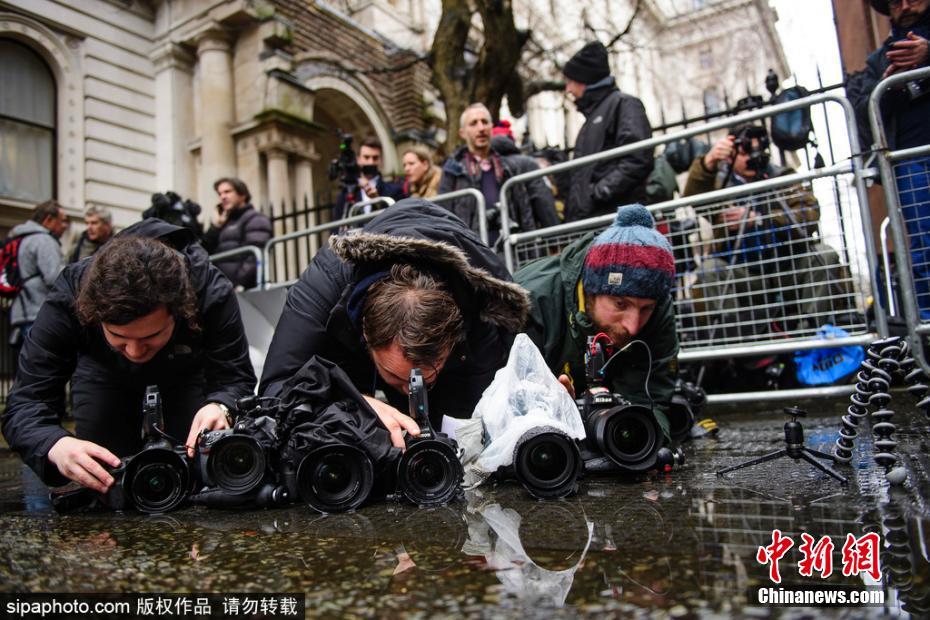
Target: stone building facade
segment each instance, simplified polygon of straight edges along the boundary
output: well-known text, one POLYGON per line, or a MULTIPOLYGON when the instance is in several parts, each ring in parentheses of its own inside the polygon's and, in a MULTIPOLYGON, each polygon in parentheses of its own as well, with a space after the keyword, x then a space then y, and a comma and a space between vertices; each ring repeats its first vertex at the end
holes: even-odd
POLYGON ((422 103, 429 77, 422 63, 410 63, 411 54, 320 1, 281 0, 276 2, 193 0, 21 0, 13 6, 0 2, 0 52, 14 59, 33 59, 0 74, 24 87, 44 85, 53 101, 54 118, 28 119, 28 101, 0 98, 0 122, 6 123, 0 151, 5 172, 0 177, 0 226, 8 227, 24 220, 33 204, 54 196, 77 218, 88 201, 110 207, 118 227, 136 221, 155 191, 173 190, 200 203, 208 213, 217 204, 212 182, 223 176, 240 176, 249 186, 257 205, 273 205, 278 234, 299 225, 283 211, 331 186, 326 175, 329 161, 338 154, 338 130, 359 136, 376 134, 385 146, 385 171, 398 169, 397 146, 419 139, 424 128, 422 103), (43 183, 27 182, 25 172, 37 165, 49 179, 43 183))

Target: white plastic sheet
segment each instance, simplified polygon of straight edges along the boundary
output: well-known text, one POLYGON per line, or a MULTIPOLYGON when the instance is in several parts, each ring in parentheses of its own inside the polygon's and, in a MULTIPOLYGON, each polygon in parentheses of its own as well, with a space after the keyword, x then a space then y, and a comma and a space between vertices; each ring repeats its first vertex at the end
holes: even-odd
MULTIPOLYGON (((585 431, 576 404, 548 367, 541 353, 526 334, 518 334, 512 347, 506 366, 497 372, 493 381, 483 394, 473 414, 473 421, 480 421, 483 430, 481 444, 465 451, 466 483, 477 485, 498 469, 512 464, 516 445, 525 432, 533 428, 546 427, 559 431, 574 439, 585 439, 585 431)), ((460 431, 460 446, 463 438, 460 431)))

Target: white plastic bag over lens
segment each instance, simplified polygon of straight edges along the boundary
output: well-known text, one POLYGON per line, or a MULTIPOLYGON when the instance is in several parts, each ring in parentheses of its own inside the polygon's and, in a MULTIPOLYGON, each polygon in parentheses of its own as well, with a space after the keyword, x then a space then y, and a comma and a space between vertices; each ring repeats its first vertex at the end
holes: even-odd
POLYGON ((512 465, 515 447, 522 436, 531 429, 545 427, 562 432, 574 440, 585 439, 585 430, 575 402, 549 368, 537 347, 526 334, 518 334, 511 349, 508 361, 505 367, 497 371, 494 380, 484 392, 472 416, 472 421, 480 424, 468 424, 469 429, 459 429, 458 440, 464 451, 463 461, 466 466, 466 486, 478 485, 500 468, 512 465), (469 440, 468 435, 475 439, 479 430, 483 430, 480 442, 469 440))

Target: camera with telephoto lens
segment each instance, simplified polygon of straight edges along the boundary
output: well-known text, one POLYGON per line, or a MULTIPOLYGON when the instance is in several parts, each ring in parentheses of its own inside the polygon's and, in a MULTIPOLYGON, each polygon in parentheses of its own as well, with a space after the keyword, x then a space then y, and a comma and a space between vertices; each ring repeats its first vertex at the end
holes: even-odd
POLYGON ((579 448, 575 441, 563 432, 553 427, 541 426, 532 429, 523 434, 517 442, 514 450, 513 473, 517 479, 532 496, 538 499, 556 499, 566 497, 577 491, 577 483, 582 471, 583 462, 579 448))
POLYGON ((655 417, 649 408, 631 403, 621 395, 612 393, 606 386, 605 367, 608 360, 605 356, 605 347, 601 341, 606 335, 588 336, 588 344, 585 354, 585 371, 588 389, 582 398, 575 400, 586 429, 586 444, 591 452, 605 456, 619 469, 626 472, 643 472, 657 467, 657 454, 663 443, 662 431, 655 417))
POLYGON ((143 425, 144 445, 141 451, 132 456, 121 459, 121 465, 109 471, 115 481, 102 500, 105 504, 115 510, 123 510, 133 507, 143 513, 162 513, 178 507, 190 494, 194 479, 185 446, 171 441, 164 431, 161 395, 157 386, 146 387, 143 405, 143 425))
POLYGON ((186 228, 195 233, 198 237, 202 235, 202 228, 197 218, 201 211, 201 206, 189 199, 182 200, 181 196, 171 190, 163 193, 154 193, 151 198, 151 206, 142 213, 142 219, 157 218, 174 225, 186 228))
POLYGON ((232 428, 210 431, 203 431, 199 438, 195 464, 202 485, 217 489, 199 493, 195 502, 215 507, 226 507, 251 503, 264 507, 283 504, 290 500, 287 488, 278 481, 275 451, 277 405, 267 408, 262 405, 264 399, 251 395, 237 400, 237 413, 232 428))
POLYGON ((434 430, 430 423, 426 384, 419 368, 412 368, 409 380, 409 414, 420 426, 420 434, 415 437, 408 435, 406 439, 406 448, 398 463, 396 489, 406 499, 419 506, 433 506, 447 503, 459 494, 465 471, 460 461, 457 443, 445 434, 434 430))
POLYGON ((770 159, 769 145, 770 141, 767 130, 761 125, 748 124, 741 127, 735 132, 734 148, 747 154, 748 156, 746 167, 760 174, 764 173, 768 168, 770 159))

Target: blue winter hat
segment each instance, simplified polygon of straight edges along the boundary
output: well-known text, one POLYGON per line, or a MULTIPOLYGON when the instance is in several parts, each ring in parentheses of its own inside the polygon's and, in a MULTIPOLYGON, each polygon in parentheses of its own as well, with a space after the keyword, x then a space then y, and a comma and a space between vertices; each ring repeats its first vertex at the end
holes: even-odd
POLYGON ((665 299, 671 291, 675 273, 673 251, 667 239, 655 229, 655 221, 647 209, 640 204, 619 207, 613 224, 593 240, 586 256, 582 273, 583 288, 586 294, 638 297, 659 300, 665 299))

